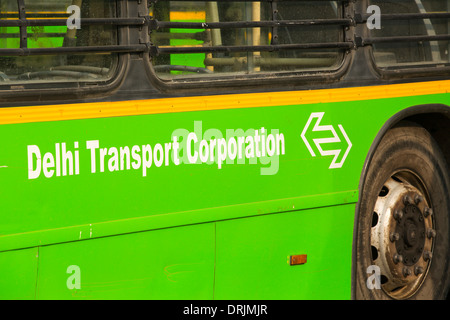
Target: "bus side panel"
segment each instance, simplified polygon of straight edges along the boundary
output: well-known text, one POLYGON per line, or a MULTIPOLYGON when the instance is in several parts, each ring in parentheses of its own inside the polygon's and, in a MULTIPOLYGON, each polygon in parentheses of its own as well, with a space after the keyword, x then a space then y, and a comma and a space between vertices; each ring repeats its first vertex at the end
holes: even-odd
MULTIPOLYGON (((282 201, 280 208, 265 207, 265 213, 291 210, 296 198, 317 197, 315 201, 303 202, 303 209, 358 201, 355 195, 363 161, 369 147, 365 138, 357 134, 362 124, 353 124, 346 103, 337 104, 278 106, 263 108, 247 108, 166 114, 13 124, 0 126, 0 135, 14 137, 0 141, 0 197, 5 209, 0 233, 11 237, 0 239, 0 250, 18 248, 17 237, 21 238, 23 247, 78 240, 79 229, 93 225, 94 237, 99 236, 99 223, 123 225, 131 218, 152 218, 166 221, 165 226, 184 225, 194 210, 211 210, 217 213, 219 208, 230 208, 220 216, 213 214, 198 214, 204 222, 236 217, 232 206, 256 204, 266 201, 282 201), (332 125, 338 130, 337 124, 342 124, 354 144, 342 168, 330 169, 334 156, 320 156, 313 139, 333 137, 331 130, 313 132, 319 120, 310 116, 318 112, 324 113, 321 125, 332 125), (190 162, 187 158, 188 151, 180 141, 186 141, 189 133, 195 134, 197 141, 190 153, 200 153, 200 141, 236 141, 238 137, 250 138, 251 144, 241 146, 242 159, 227 159, 219 166, 216 147, 206 163, 190 162), (258 149, 254 147, 257 132, 261 135, 262 129, 272 137, 280 137, 279 142, 270 144, 279 151, 271 157, 258 156, 258 149), (166 145, 171 142, 174 136, 178 136, 180 142, 178 166, 166 145), (162 153, 164 161, 157 166, 154 160, 148 169, 142 164, 145 160, 158 158, 162 153), (312 156, 301 136, 304 129, 306 139, 317 154, 312 156), (122 161, 121 149, 128 150, 127 161, 122 161), (142 151, 145 147, 153 148, 153 154, 142 151), (164 153, 155 151, 157 145, 165 149, 164 153), (138 147, 137 160, 133 156, 133 149, 138 147), (166 213, 180 214, 176 218, 166 213)), ((341 142, 321 146, 327 151, 341 149, 338 160, 343 162, 343 153, 350 147, 339 131, 341 142)), ((115 229, 104 235, 146 230, 144 225, 141 229, 115 229)), ((255 211, 241 210, 238 215, 254 215, 255 211)), ((83 231, 82 239, 88 234, 83 231)))
POLYGON ((0 265, 1 269, 0 278, 0 300, 9 299, 15 300, 24 299, 29 300, 35 298, 37 272, 38 258, 39 252, 37 247, 28 249, 9 251, 0 253, 0 265))
POLYGON ((172 228, 75 242, 64 244, 45 246, 40 249, 38 288, 37 299, 212 299, 214 271, 214 224, 203 224, 186 227, 172 228))
POLYGON ((217 250, 215 298, 219 299, 350 299, 351 289, 351 250, 347 250, 352 245, 352 223, 355 205, 350 204, 309 210, 294 211, 287 213, 231 220, 217 223, 217 250), (307 263, 300 265, 290 265, 290 255, 307 255, 307 263))

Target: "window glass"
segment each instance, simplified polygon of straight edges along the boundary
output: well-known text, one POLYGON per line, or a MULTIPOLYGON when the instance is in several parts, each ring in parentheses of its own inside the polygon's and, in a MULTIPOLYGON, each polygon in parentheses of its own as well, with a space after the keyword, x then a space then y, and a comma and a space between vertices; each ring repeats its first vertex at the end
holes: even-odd
MULTIPOLYGON (((20 27, 0 25, 0 84, 55 82, 92 81, 107 80, 112 74, 117 58, 114 54, 108 53, 83 52, 84 50, 77 52, 57 51, 63 49, 76 48, 80 49, 88 47, 112 45, 117 44, 117 34, 116 27, 98 24, 88 25, 80 24, 78 30, 75 24, 81 20, 77 18, 102 18, 115 17, 116 13, 115 1, 105 0, 24 0, 25 12, 26 19, 38 21, 38 25, 28 26, 22 34, 26 34, 26 39, 21 39, 21 32, 20 27), (67 12, 69 7, 74 5, 80 10, 78 16, 75 10, 67 12), (74 27, 68 28, 67 21, 71 22, 74 27), (61 23, 51 23, 59 19, 61 23)), ((0 20, 13 22, 20 20, 18 1, 10 0, 0 0, 0 20)))
POLYGON ((324 19, 342 19, 343 9, 340 1, 295 1, 273 2, 263 1, 259 2, 229 1, 160 1, 151 7, 150 17, 161 24, 154 28, 150 34, 151 42, 158 50, 152 56, 152 63, 158 76, 163 79, 182 79, 192 77, 231 76, 241 75, 291 72, 327 71, 337 69, 341 63, 346 49, 343 40, 344 26, 342 22, 317 24, 307 23, 324 19), (258 25, 244 25, 256 22, 262 23, 258 25), (334 42, 341 45, 332 47, 334 42), (274 21, 280 23, 270 25, 274 21))
POLYGON ((370 31, 370 36, 375 39, 382 37, 396 37, 398 40, 394 42, 390 41, 377 43, 373 43, 373 51, 376 64, 381 68, 396 67, 394 68, 409 67, 422 67, 425 65, 448 64, 449 60, 449 41, 436 38, 436 36, 441 36, 449 34, 449 20, 441 17, 417 17, 417 14, 440 14, 449 12, 450 1, 438 0, 371 0, 371 4, 379 6, 381 12, 380 29, 374 29, 370 31), (404 16, 404 18, 389 19, 383 19, 383 14, 399 14, 404 16), (410 15, 410 18, 406 18, 406 14, 415 14, 416 18, 410 15))

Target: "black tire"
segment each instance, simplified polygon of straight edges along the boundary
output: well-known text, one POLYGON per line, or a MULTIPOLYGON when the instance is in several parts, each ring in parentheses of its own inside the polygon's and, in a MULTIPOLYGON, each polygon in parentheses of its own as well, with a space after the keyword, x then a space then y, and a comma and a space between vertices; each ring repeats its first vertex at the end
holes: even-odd
POLYGON ((362 299, 445 299, 449 288, 450 277, 449 260, 449 244, 450 184, 448 167, 444 156, 439 146, 427 130, 413 123, 404 122, 388 131, 382 139, 369 164, 361 193, 356 229, 356 256, 354 257, 355 287, 354 298, 362 299), (367 280, 371 277, 373 268, 368 270, 368 266, 378 266, 381 271, 380 278, 381 288, 368 284, 367 280), (405 198, 414 189, 419 195, 414 202, 405 198), (416 264, 411 261, 407 264, 403 259, 403 254, 414 259, 416 264), (419 229, 427 235, 419 240, 419 229), (426 197, 425 204, 420 204, 420 196, 426 197), (400 281, 404 281, 405 285, 394 288, 400 281), (430 249, 420 251, 425 245, 430 249), (392 182, 386 189, 387 181, 392 182), (399 273, 400 268, 407 271, 399 273), (378 239, 390 239, 384 242, 378 239), (377 256, 383 251, 383 257, 377 256), (394 252, 398 249, 404 253, 394 252), (425 212, 433 212, 428 216, 425 212), (431 260, 429 254, 430 250, 432 254, 431 260), (385 195, 390 191, 392 195, 385 195), (382 273, 389 273, 389 277, 382 273), (391 238, 387 234, 389 230, 391 238), (411 270, 415 270, 411 276, 411 270))

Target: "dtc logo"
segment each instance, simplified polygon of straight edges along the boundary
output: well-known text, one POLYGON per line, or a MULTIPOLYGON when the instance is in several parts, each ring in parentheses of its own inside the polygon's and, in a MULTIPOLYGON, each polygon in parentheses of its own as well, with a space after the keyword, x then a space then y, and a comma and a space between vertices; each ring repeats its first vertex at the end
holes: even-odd
POLYGON ((352 144, 347 134, 342 125, 337 126, 339 130, 336 130, 334 125, 322 125, 321 122, 326 112, 313 112, 310 116, 302 132, 301 136, 312 157, 316 157, 313 147, 319 152, 320 156, 334 156, 328 169, 338 168, 342 167, 352 147, 352 144), (325 139, 322 132, 328 133, 327 134, 325 139))

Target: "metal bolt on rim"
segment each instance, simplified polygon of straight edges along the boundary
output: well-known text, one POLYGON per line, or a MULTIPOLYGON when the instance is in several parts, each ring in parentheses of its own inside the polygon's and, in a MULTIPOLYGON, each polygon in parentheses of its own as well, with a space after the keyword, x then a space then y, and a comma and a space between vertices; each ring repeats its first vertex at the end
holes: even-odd
POLYGON ((426 191, 422 185, 417 185, 419 180, 416 176, 412 179, 405 179, 409 176, 413 177, 413 173, 398 173, 387 180, 379 194, 374 207, 374 218, 371 229, 372 263, 380 268, 380 272, 382 276, 382 288, 386 294, 395 299, 407 299, 416 293, 426 276, 432 260, 433 243, 436 233, 433 223, 432 208, 427 198, 426 191), (408 180, 415 184, 414 187, 408 180))

